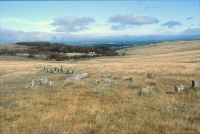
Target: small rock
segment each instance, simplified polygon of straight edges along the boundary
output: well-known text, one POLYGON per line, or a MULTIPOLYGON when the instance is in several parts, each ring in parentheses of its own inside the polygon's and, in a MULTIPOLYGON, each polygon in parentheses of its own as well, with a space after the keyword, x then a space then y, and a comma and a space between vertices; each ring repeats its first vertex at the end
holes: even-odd
POLYGON ((155 78, 155 77, 154 73, 147 73, 147 78, 151 78, 151 79, 155 78))
POLYGON ((66 71, 66 74, 73 74, 75 71, 71 69, 70 69, 66 71))
POLYGON ((176 86, 175 87, 175 92, 180 92, 184 90, 184 86, 182 85, 178 85, 176 86))
POLYGON ((133 78, 132 77, 129 77, 124 79, 126 81, 132 82, 133 80, 133 78))

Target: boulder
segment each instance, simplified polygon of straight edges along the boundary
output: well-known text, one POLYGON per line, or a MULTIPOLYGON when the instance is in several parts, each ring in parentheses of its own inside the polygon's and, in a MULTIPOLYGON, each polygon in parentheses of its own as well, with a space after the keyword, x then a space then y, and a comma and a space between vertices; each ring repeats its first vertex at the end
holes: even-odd
POLYGON ((53 81, 49 81, 45 76, 45 78, 38 80, 40 81, 40 85, 46 85, 50 87, 51 87, 53 83, 51 82, 53 81))
POLYGON ((96 82, 100 82, 106 84, 111 84, 112 82, 113 77, 112 76, 111 74, 106 74, 102 75, 100 80, 96 82))
POLYGON ((67 81, 74 80, 81 80, 79 79, 87 78, 89 76, 88 73, 76 73, 72 74, 68 76, 67 76, 65 80, 67 81))
POLYGON ((145 86, 147 87, 142 87, 140 90, 139 95, 142 95, 140 96, 145 95, 145 96, 151 93, 151 87, 149 86, 145 86))
POLYGON ((40 84, 43 85, 48 84, 48 80, 45 76, 45 78, 40 79, 40 84))
POLYGON ((98 85, 97 90, 100 94, 101 93, 106 89, 108 89, 112 87, 113 80, 111 76, 112 75, 104 75, 100 77, 102 78, 101 79, 97 81, 96 81, 98 85))
POLYGON ((38 80, 32 80, 30 86, 29 84, 29 88, 31 88, 35 86, 36 85, 45 85, 51 87, 53 83, 52 81, 49 81, 46 77, 38 80))
POLYGON ((107 77, 103 77, 102 79, 101 77, 101 81, 104 83, 111 84, 112 82, 111 78, 107 77))

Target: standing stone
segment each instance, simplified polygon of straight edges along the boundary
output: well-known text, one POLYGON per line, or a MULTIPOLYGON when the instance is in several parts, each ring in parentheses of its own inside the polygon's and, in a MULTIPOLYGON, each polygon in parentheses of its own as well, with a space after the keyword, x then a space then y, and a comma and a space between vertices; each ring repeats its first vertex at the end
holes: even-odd
POLYGON ((193 80, 192 81, 192 88, 196 89, 198 85, 197 81, 193 80))
POLYGON ((61 68, 58 68, 58 74, 62 73, 61 72, 61 68))
POLYGON ((51 87, 52 87, 52 81, 48 81, 48 86, 51 87))
POLYGON ((184 90, 184 86, 182 85, 178 85, 176 86, 175 87, 175 92, 180 92, 184 90))
POLYGON ((56 68, 52 68, 52 73, 56 73, 56 68))
POLYGON ((30 88, 34 87, 35 83, 34 79, 33 81, 32 79, 30 86, 29 85, 30 88))
POLYGON ((57 73, 57 67, 54 68, 54 73, 57 73))
POLYGON ((46 73, 46 67, 43 67, 43 69, 46 73))
POLYGON ((54 72, 52 73, 57 73, 57 69, 58 68, 54 67, 54 72))
POLYGON ((64 71, 64 70, 63 66, 61 66, 60 71, 62 74, 64 71))
POLYGON ((55 69, 54 71, 54 68, 51 68, 51 73, 54 73, 55 69))

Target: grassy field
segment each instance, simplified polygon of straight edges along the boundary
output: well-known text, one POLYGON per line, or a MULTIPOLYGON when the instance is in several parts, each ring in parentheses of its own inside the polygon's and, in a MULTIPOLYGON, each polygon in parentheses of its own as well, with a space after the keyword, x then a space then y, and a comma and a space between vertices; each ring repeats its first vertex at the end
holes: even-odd
POLYGON ((191 134, 200 133, 200 91, 195 91, 191 89, 191 80, 195 80, 200 84, 200 41, 179 41, 175 42, 169 42, 146 46, 127 48, 119 51, 119 53, 126 53, 126 56, 106 57, 101 57, 87 60, 71 61, 45 61, 35 60, 19 57, 0 56, 0 134, 7 134, 66 134, 70 133, 81 134, 92 134, 96 133, 105 134, 127 134, 131 133, 148 134, 164 133, 169 134, 191 134), (89 77, 85 79, 64 83, 65 74, 53 74, 42 71, 42 67, 47 66, 62 66, 89 73, 89 77), (31 88, 27 88, 32 79, 38 79, 46 77, 53 82, 53 87, 48 87, 40 85, 31 88), (112 75, 112 84, 104 88, 99 87, 99 85, 96 81, 106 74, 112 75), (187 90, 179 93, 174 93, 174 87, 179 84, 183 84, 187 90), (146 87, 150 87, 150 92, 140 96, 140 90, 146 87), (150 79, 146 77, 147 72, 152 72, 156 75, 155 79, 150 79), (124 79, 132 77, 133 81, 128 81, 124 79))

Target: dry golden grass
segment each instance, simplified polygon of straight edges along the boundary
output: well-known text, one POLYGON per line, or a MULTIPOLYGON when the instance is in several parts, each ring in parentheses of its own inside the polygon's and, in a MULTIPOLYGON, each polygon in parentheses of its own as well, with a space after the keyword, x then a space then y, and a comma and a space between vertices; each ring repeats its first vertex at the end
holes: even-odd
POLYGON ((33 60, 20 57, 15 57, 1 56, 0 59, 0 108, 1 112, 0 117, 0 133, 25 133, 50 134, 78 133, 82 134, 87 133, 100 133, 104 134, 109 133, 138 133, 142 134, 157 133, 178 134, 185 133, 200 133, 200 91, 193 91, 190 89, 191 85, 191 80, 194 79, 200 83, 200 41, 179 41, 175 42, 169 42, 156 45, 131 48, 119 51, 128 55, 115 57, 103 57, 94 59, 78 61, 61 61, 63 62, 33 60), (61 74, 50 74, 42 72, 40 67, 47 66, 59 66, 62 65, 67 68, 74 68, 75 70, 88 72, 91 77, 78 81, 74 81, 67 83, 64 87, 64 81, 65 75, 61 74), (99 80, 101 75, 107 73, 115 75, 116 79, 113 79, 113 86, 105 89, 100 93, 98 93, 96 80, 99 80), (37 79, 47 76, 53 83, 53 87, 37 86, 30 89, 25 88, 32 79, 37 79), (153 87, 152 93, 146 96, 139 96, 140 88, 147 86, 153 87), (175 94, 174 91, 174 86, 177 84, 182 84, 190 90, 175 94), (157 75, 155 79, 150 79, 146 78, 146 72, 153 72, 157 75), (133 77, 133 82, 125 81, 124 78, 133 77))

